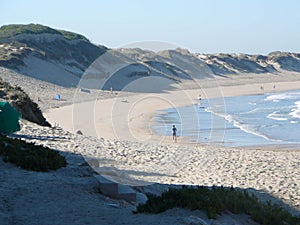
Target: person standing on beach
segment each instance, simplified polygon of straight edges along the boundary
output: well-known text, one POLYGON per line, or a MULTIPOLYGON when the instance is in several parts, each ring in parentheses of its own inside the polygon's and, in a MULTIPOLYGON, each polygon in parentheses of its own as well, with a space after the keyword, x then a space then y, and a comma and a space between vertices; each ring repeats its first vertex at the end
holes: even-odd
POLYGON ((174 142, 178 141, 176 140, 176 136, 177 128, 175 126, 174 124, 172 128, 173 142, 174 142))
POLYGON ((201 101, 202 99, 201 94, 199 94, 198 99, 198 101, 201 101))
POLYGON ((201 101, 202 99, 201 94, 199 94, 198 99, 198 105, 200 106, 201 105, 201 101))

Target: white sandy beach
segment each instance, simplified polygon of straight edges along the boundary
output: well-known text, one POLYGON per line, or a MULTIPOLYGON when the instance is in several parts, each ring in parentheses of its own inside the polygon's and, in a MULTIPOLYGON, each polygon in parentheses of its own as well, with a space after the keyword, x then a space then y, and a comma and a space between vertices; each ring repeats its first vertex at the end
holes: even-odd
MULTIPOLYGON (((26 121, 22 121, 22 130, 16 134, 28 141, 32 141, 63 152, 70 165, 65 169, 61 169, 48 175, 24 171, 0 163, 4 173, 3 179, 7 179, 7 185, 1 187, 3 198, 7 203, 2 211, 8 225, 12 221, 18 224, 46 224, 44 218, 51 224, 63 224, 71 221, 74 224, 158 224, 189 224, 184 222, 187 218, 196 213, 183 210, 174 210, 158 215, 132 215, 131 211, 134 207, 126 203, 109 199, 97 194, 95 190, 96 184, 87 167, 78 166, 84 163, 82 156, 86 159, 95 158, 101 161, 97 172, 123 184, 138 185, 151 183, 172 184, 190 184, 210 186, 214 185, 252 189, 262 198, 275 200, 283 205, 287 205, 300 212, 300 148, 295 146, 290 149, 282 149, 281 146, 248 148, 227 148, 203 144, 194 144, 180 138, 177 143, 172 143, 171 137, 158 136, 150 129, 155 115, 160 110, 172 107, 194 104, 199 93, 204 98, 253 94, 263 94, 259 86, 264 85, 264 92, 291 90, 300 88, 300 76, 293 74, 280 75, 269 75, 244 79, 241 74, 238 79, 218 79, 212 86, 210 80, 201 80, 201 89, 186 90, 177 85, 177 90, 160 93, 115 93, 105 92, 79 93, 76 98, 76 89, 60 89, 63 101, 57 101, 52 97, 58 92, 57 87, 51 87, 38 81, 24 77, 21 85, 25 91, 29 91, 34 83, 40 98, 40 105, 50 123, 60 125, 55 128, 41 127, 26 121), (22 207, 27 207, 34 204, 36 208, 32 217, 37 219, 30 222, 22 207), (79 129, 84 135, 75 134, 79 129), (75 98, 79 103, 71 105, 75 98), (21 196, 12 198, 17 192, 21 196), (12 175, 17 179, 9 179, 12 175), (276 82, 276 89, 272 88, 276 82), (216 83, 220 86, 213 87, 216 83), (34 194, 39 191, 39 196, 34 194)), ((13 77, 3 77, 13 83, 13 77)))
MULTIPOLYGON (((150 129, 154 122, 154 116, 161 110, 169 108, 177 108, 198 103, 197 98, 201 93, 202 98, 209 99, 209 104, 223 104, 224 111, 226 111, 226 103, 213 99, 222 97, 244 95, 260 94, 298 89, 300 88, 300 81, 280 81, 283 79, 290 79, 282 77, 277 82, 278 76, 274 76, 274 82, 269 82, 270 78, 268 76, 260 78, 253 78, 245 81, 244 79, 236 79, 232 80, 228 78, 223 80, 200 80, 198 84, 199 88, 193 89, 182 89, 190 86, 187 84, 173 84, 174 89, 166 92, 154 93, 135 93, 121 92, 113 94, 109 93, 111 98, 103 98, 102 93, 98 95, 90 96, 90 99, 86 100, 86 94, 74 90, 72 98, 74 104, 63 107, 52 109, 46 112, 47 119, 53 124, 58 124, 63 128, 73 133, 79 130, 84 134, 97 137, 108 138, 113 138, 121 140, 140 141, 169 143, 169 138, 158 136, 150 129), (263 92, 259 87, 264 86, 263 92), (272 88, 275 83, 277 88, 272 88)), ((290 78, 296 78, 294 75, 290 78)))

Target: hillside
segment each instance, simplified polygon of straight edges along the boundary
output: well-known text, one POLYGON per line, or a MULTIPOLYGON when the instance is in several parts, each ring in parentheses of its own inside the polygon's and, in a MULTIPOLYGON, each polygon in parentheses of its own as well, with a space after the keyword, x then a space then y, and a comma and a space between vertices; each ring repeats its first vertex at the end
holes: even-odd
POLYGON ((88 66, 98 57, 106 51, 106 48, 97 46, 89 42, 88 39, 81 35, 66 31, 57 30, 44 26, 36 24, 30 24, 28 25, 12 25, 2 26, 0 29, 0 66, 13 69, 23 74, 27 75, 49 82, 64 86, 75 86, 78 82, 79 79, 88 66))
POLYGON ((300 54, 295 53, 283 52, 278 51, 276 52, 272 52, 265 56, 263 55, 236 54, 198 54, 197 56, 206 62, 212 71, 216 74, 226 74, 249 73, 266 73, 270 72, 273 73, 280 72, 283 70, 289 71, 300 72, 300 54))
POLYGON ((112 85, 115 90, 121 90, 133 81, 143 77, 147 77, 152 76, 165 78, 171 82, 181 82, 185 80, 209 78, 216 76, 225 77, 236 74, 245 74, 249 73, 253 74, 295 72, 300 72, 300 54, 285 52, 273 52, 267 55, 231 54, 208 54, 192 53, 184 49, 167 50, 155 53, 151 51, 136 48, 124 49, 109 49, 104 46, 92 44, 86 37, 72 32, 54 29, 49 27, 37 24, 30 24, 28 25, 8 25, 0 27, 0 66, 12 69, 19 73, 61 86, 68 87, 75 87, 80 83, 81 87, 109 89, 112 85), (98 80, 104 73, 104 84, 98 85, 94 78, 98 80), (81 81, 82 75, 86 75, 85 80, 81 81))
POLYGON ((274 73, 287 71, 300 72, 300 54, 297 53, 283 52, 278 51, 269 53, 268 55, 261 55, 237 54, 233 53, 229 54, 220 53, 216 54, 208 54, 192 53, 185 49, 167 50, 156 53, 149 51, 138 49, 121 49, 121 52, 137 60, 147 61, 156 61, 165 62, 180 68, 187 73, 195 77, 199 76, 199 74, 222 75, 246 73, 274 73))

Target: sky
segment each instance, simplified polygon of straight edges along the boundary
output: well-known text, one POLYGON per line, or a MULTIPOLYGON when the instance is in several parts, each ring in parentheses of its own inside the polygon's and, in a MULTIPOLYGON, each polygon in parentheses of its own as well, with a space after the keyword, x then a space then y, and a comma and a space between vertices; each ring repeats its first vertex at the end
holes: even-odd
POLYGON ((122 47, 132 43, 148 41, 154 41, 162 43, 166 43, 200 53, 235 53, 266 54, 273 51, 281 51, 300 52, 300 0, 294 0, 204 0, 105 0, 80 0, 53 0, 49 1, 31 0, 0 0, 1 11, 0 18, 0 25, 37 23, 56 28, 76 32, 84 35, 94 43, 104 45, 111 48, 122 47))

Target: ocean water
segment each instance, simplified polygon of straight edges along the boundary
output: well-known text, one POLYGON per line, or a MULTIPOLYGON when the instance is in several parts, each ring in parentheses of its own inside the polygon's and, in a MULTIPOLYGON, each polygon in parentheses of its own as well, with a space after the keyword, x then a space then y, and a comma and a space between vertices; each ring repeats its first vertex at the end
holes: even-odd
POLYGON ((162 111, 156 116, 156 124, 153 128, 156 133, 163 135, 171 135, 171 129, 172 125, 176 125, 179 136, 185 136, 195 142, 204 142, 219 143, 225 146, 247 146, 277 144, 300 144, 300 90, 286 92, 260 95, 254 95, 222 98, 207 100, 202 100, 201 104, 197 104, 190 106, 170 109, 162 111))

